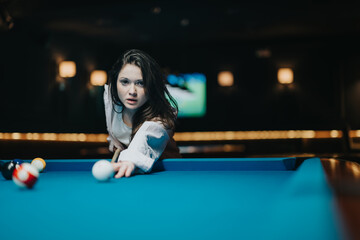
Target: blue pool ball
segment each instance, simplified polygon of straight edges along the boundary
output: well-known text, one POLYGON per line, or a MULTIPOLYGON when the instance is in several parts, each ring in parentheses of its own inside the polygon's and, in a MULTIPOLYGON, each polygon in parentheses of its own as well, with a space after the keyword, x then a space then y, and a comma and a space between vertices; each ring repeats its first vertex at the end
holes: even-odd
POLYGON ((14 162, 18 164, 19 165, 23 163, 24 162, 20 159, 14 159, 14 162))

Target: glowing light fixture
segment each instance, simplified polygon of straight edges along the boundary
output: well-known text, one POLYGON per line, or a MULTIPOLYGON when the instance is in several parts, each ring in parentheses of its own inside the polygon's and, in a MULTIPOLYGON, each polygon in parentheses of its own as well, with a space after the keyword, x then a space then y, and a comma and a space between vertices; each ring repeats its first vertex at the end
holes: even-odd
POLYGON ((271 51, 268 49, 258 49, 255 53, 258 58, 267 58, 271 57, 271 51))
POLYGON ((355 132, 355 136, 358 137, 360 137, 360 130, 356 130, 355 132))
POLYGON ((221 71, 223 72, 219 72, 218 77, 218 84, 221 86, 226 87, 233 86, 234 82, 234 78, 232 72, 228 71, 221 71))
POLYGON ((180 23, 181 26, 184 27, 188 26, 190 22, 189 19, 185 18, 181 20, 180 23))
POLYGON ((66 78, 70 77, 74 77, 76 74, 76 66, 75 62, 71 61, 64 61, 60 63, 59 68, 59 75, 62 77, 66 78))
POLYGON ((340 132, 336 130, 332 130, 331 132, 330 130, 330 137, 335 138, 339 137, 340 133, 340 132))
POLYGON ((278 75, 277 73, 279 83, 284 84, 291 84, 293 81, 294 80, 293 71, 291 68, 280 68, 278 71, 278 75))
POLYGON ((91 74, 90 79, 90 83, 94 86, 102 86, 106 83, 107 79, 107 75, 105 71, 99 70, 94 70, 91 74))
POLYGON ((160 14, 161 12, 161 8, 159 7, 154 7, 153 9, 152 7, 152 12, 155 14, 160 14))

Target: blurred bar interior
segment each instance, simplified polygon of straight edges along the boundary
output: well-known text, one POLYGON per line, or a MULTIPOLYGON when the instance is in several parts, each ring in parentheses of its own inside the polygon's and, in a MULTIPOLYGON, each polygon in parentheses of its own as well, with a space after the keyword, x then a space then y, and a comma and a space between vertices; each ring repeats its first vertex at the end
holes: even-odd
POLYGON ((141 49, 153 56, 161 66, 168 82, 168 89, 177 100, 180 110, 175 138, 184 157, 308 156, 336 157, 341 156, 357 159, 360 154, 360 14, 358 3, 329 0, 292 1, 288 3, 277 1, 251 2, 209 1, 208 3, 187 1, 84 1, 0 0, 0 159, 41 157, 48 158, 105 158, 111 156, 107 148, 105 117, 102 99, 108 72, 119 55, 124 51, 131 48, 141 49))

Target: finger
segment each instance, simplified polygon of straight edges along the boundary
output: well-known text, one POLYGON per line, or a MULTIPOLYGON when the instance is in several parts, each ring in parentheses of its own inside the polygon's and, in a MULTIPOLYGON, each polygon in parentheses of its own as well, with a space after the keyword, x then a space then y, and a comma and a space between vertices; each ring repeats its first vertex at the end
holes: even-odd
POLYGON ((132 166, 128 166, 127 171, 126 169, 125 175, 126 177, 130 177, 134 169, 134 167, 132 166))
POLYGON ((124 176, 125 174, 125 170, 126 172, 127 166, 126 165, 122 165, 119 170, 115 177, 116 178, 120 178, 124 176))
POLYGON ((119 170, 122 165, 122 163, 120 162, 118 163, 112 163, 113 168, 115 172, 119 171, 119 170))

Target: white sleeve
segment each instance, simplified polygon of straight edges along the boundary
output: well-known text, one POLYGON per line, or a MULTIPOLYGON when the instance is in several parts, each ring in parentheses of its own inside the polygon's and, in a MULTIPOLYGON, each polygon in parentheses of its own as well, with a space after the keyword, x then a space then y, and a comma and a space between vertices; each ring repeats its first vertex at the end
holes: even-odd
POLYGON ((120 143, 112 134, 112 121, 114 113, 113 112, 112 98, 110 93, 109 92, 109 87, 106 83, 104 86, 104 94, 103 99, 104 97, 104 102, 106 121, 107 130, 109 134, 109 135, 107 139, 109 143, 109 149, 112 153, 115 146, 117 148, 123 149, 123 147, 120 143))
POLYGON ((121 152, 118 161, 129 161, 133 163, 144 172, 149 172, 152 168, 153 165, 159 158, 163 152, 170 138, 165 128, 162 124, 158 122, 146 121, 142 125, 137 132, 129 145, 129 147, 121 152))

